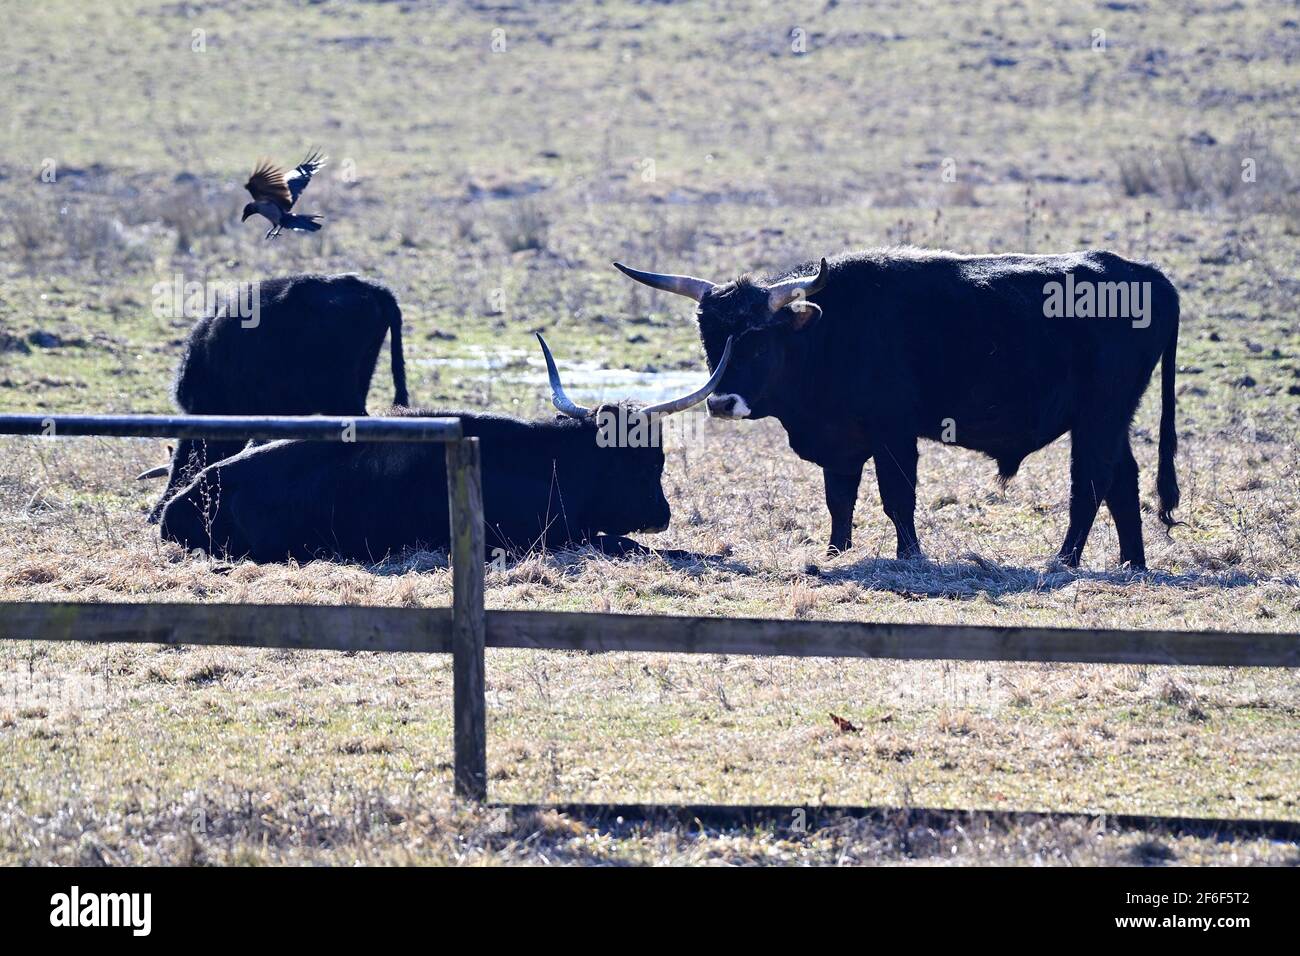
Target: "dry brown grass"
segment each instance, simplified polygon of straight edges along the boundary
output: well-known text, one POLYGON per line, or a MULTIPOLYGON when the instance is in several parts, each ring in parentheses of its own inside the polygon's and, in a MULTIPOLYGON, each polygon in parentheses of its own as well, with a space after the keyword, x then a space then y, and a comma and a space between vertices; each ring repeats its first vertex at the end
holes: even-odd
MULTIPOLYGON (((568 818, 530 824, 449 804, 449 661, 408 656, 15 644, 0 647, 0 744, 8 765, 28 768, 2 790, 9 809, 0 856, 17 860, 107 861, 774 862, 1154 862, 1137 833, 1064 821, 998 825, 978 836, 849 821, 796 840, 776 827, 716 831, 701 845, 676 823, 614 827, 568 818), (199 813, 208 829, 177 825, 199 813)), ((1285 671, 489 652, 490 783, 494 798, 524 802, 819 803, 1299 818, 1300 744, 1296 675, 1285 671), (860 730, 841 734, 827 714, 845 716, 860 730)), ((1294 558, 1252 521, 1220 525, 1215 502, 1189 498, 1186 528, 1165 539, 1150 527, 1152 575, 1137 577, 1105 568, 1116 557, 1112 533, 1099 525, 1090 568, 1076 575, 1045 568, 1065 497, 1059 448, 1031 461, 1007 494, 994 494, 990 467, 938 448, 925 458, 929 494, 955 496, 959 503, 922 514, 932 563, 896 563, 870 491, 863 496, 856 551, 828 562, 817 558, 825 531, 816 471, 782 453, 774 428, 707 428, 703 446, 671 451, 667 486, 677 514, 699 511, 699 520, 679 521, 654 543, 718 555, 700 564, 579 554, 535 555, 488 575, 489 606, 879 620, 1300 630, 1294 558), (1238 540, 1251 558, 1222 571, 1203 566, 1195 549, 1238 540), (750 469, 754 492, 737 495, 737 477, 750 469)), ((152 443, 5 440, 0 475, 0 598, 9 599, 151 600, 444 605, 451 595, 444 554, 403 555, 375 569, 318 562, 303 567, 216 562, 183 555, 143 521, 147 492, 125 480, 157 454, 152 443)), ((1214 840, 1156 835, 1172 862, 1288 862, 1295 848, 1254 839, 1214 840)), ((1236 473, 1233 445, 1198 449, 1197 484, 1226 485, 1236 473)))

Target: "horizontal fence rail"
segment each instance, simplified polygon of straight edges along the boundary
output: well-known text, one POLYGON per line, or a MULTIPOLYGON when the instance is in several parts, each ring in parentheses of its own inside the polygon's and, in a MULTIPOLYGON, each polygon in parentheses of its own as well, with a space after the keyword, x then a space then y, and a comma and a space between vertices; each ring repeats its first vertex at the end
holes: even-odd
POLYGON ((215 646, 342 651, 419 652, 451 652, 451 608, 414 609, 402 608, 302 605, 105 603, 51 602, 20 603, 0 602, 0 639, 215 646))
POLYGON ((327 441, 344 439, 371 442, 447 442, 459 440, 463 435, 459 418, 304 416, 126 415, 62 415, 16 414, 0 416, 0 434, 46 437, 121 437, 226 440, 236 441, 290 439, 327 441))
POLYGON ((1287 634, 1067 629, 1061 628, 948 625, 698 617, 678 617, 490 610, 487 614, 487 646, 494 647, 565 649, 591 652, 637 651, 770 656, 1177 665, 1300 667, 1300 636, 1287 634))
MULTIPOLYGON (((497 610, 486 612, 486 647, 609 652, 658 652, 766 656, 1212 666, 1300 667, 1300 634, 1100 630, 784 620, 497 610)), ((213 645, 332 650, 445 653, 452 651, 452 609, 298 605, 81 603, 73 602, 0 602, 0 639, 213 645)))

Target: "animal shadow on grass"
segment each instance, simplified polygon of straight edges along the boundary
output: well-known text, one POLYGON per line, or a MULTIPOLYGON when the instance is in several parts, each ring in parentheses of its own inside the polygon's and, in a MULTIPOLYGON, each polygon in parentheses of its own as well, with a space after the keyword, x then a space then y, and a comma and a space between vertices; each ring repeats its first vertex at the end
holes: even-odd
POLYGON ((867 558, 843 567, 821 569, 814 572, 822 580, 832 583, 851 582, 872 590, 888 591, 910 597, 972 598, 981 595, 993 598, 1005 595, 1029 592, 1043 593, 1059 590, 1081 581, 1120 585, 1139 583, 1174 588, 1214 587, 1221 588, 1243 587, 1258 583, 1256 577, 1243 573, 1188 572, 1177 574, 1158 571, 1135 572, 1127 569, 1091 570, 1050 569, 997 565, 976 555, 958 561, 902 560, 867 558))
POLYGON ((589 562, 598 561, 630 562, 662 561, 675 571, 688 576, 699 576, 706 570, 724 570, 739 574, 750 574, 754 572, 750 566, 731 560, 727 556, 713 555, 682 549, 659 549, 642 546, 637 550, 609 551, 587 545, 566 550, 549 552, 549 556, 563 564, 568 569, 579 570, 589 562))
MULTIPOLYGON (((643 547, 639 550, 606 550, 590 545, 576 545, 561 549, 536 549, 520 553, 502 553, 500 569, 509 570, 534 559, 550 560, 564 573, 578 573, 591 561, 629 562, 659 559, 669 564, 675 570, 689 574, 698 574, 706 568, 722 569, 741 574, 753 573, 749 566, 720 557, 679 549, 654 549, 643 547)), ((381 576, 400 575, 413 572, 445 570, 451 565, 446 549, 431 549, 411 548, 364 566, 372 573, 381 576)), ((493 560, 488 560, 489 569, 497 563, 493 560)))

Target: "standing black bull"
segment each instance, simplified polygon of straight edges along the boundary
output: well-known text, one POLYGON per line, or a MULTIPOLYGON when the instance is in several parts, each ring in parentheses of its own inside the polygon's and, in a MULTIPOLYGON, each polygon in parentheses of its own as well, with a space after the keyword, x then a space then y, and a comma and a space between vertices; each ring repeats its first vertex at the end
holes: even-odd
POLYGON ((1162 402, 1157 483, 1160 520, 1169 527, 1180 496, 1175 474, 1175 354, 1179 321, 1178 294, 1160 270, 1104 251, 1054 255, 965 256, 935 251, 898 249, 845 255, 802 267, 766 283, 747 277, 720 285, 692 277, 639 272, 614 263, 635 281, 692 298, 708 362, 713 366, 727 338, 735 336, 735 358, 707 407, 722 418, 778 418, 796 454, 823 467, 832 553, 851 548, 852 517, 863 465, 872 457, 884 510, 895 526, 899 558, 921 556, 914 525, 918 436, 985 452, 997 460, 1003 482, 1015 474, 1023 458, 1070 431, 1072 444, 1070 522, 1058 559, 1077 567, 1099 505, 1105 500, 1115 521, 1123 563, 1145 567, 1138 492, 1138 468, 1129 444, 1129 425, 1157 361, 1162 361, 1162 402))
MULTIPOLYGON (((212 554, 265 561, 333 556, 370 563, 410 545, 448 547, 450 536, 444 449, 432 444, 280 441, 249 448, 204 470, 163 507, 161 525, 162 537, 212 554)), ((658 441, 612 441, 615 421, 639 415, 646 424, 704 401, 725 373, 730 350, 724 348, 717 371, 703 388, 682 398, 638 410, 626 404, 589 410, 571 402, 565 394, 554 362, 542 341, 555 404, 565 417, 541 422, 465 412, 402 411, 398 414, 459 417, 464 435, 480 437, 486 547, 518 553, 539 545, 555 549, 571 543, 589 543, 611 554, 641 548, 621 535, 636 531, 661 531, 670 523, 670 509, 661 486, 664 456, 658 441)), ((642 427, 639 433, 646 438, 659 433, 642 427)))
MULTIPOLYGON (((265 280, 259 284, 256 316, 241 316, 231 301, 222 302, 212 315, 201 318, 191 330, 173 387, 176 404, 187 414, 232 415, 365 415, 368 390, 385 334, 389 334, 396 406, 408 405, 401 335, 401 311, 389 289, 353 275, 320 276, 306 275, 265 280)), ((156 521, 166 501, 208 464, 238 453, 244 443, 181 440, 173 453, 168 483, 149 520, 156 521)), ((168 470, 161 468, 143 473, 140 478, 159 477, 168 470)))

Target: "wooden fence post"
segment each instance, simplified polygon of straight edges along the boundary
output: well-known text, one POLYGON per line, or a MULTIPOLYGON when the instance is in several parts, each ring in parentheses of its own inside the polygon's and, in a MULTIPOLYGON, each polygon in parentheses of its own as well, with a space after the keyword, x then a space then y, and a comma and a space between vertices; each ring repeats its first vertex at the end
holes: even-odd
POLYGON ((454 592, 452 630, 454 732, 454 790, 457 796, 480 801, 487 799, 486 750, 484 562, 485 554, 479 442, 476 437, 447 442, 446 451, 454 592))

